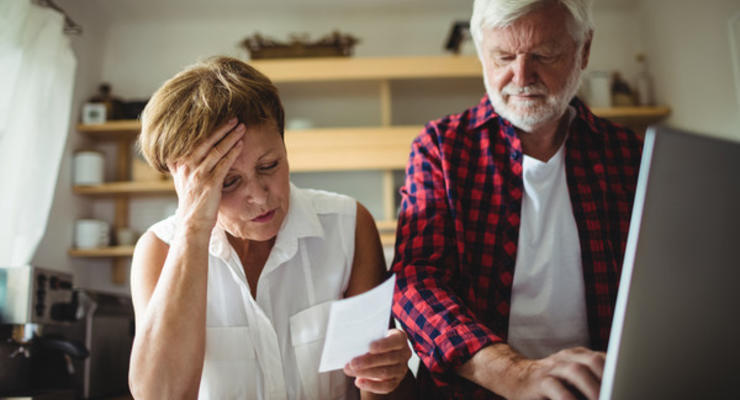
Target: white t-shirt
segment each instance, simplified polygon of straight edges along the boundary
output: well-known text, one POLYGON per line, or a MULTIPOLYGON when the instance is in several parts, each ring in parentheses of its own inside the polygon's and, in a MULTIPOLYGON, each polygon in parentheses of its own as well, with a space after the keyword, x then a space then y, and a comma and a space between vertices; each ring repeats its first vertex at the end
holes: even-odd
MULTIPOLYGON (((346 196, 316 190, 300 189, 291 184, 289 209, 258 281, 256 299, 252 297, 240 260, 220 227, 214 228, 210 242, 207 299, 205 360, 200 384, 199 399, 333 399, 360 398, 350 378, 340 370, 318 374, 330 302, 342 298, 348 284, 353 261, 356 218, 356 201, 346 196)), ((153 225, 150 230, 168 244, 175 235, 175 218, 171 217, 153 225)))
POLYGON ((524 194, 522 201, 521 218, 509 321, 508 344, 528 358, 542 358, 566 348, 577 346, 588 346, 589 342, 581 252, 578 232, 570 200, 566 178, 564 144, 547 163, 525 155, 523 161, 524 194))

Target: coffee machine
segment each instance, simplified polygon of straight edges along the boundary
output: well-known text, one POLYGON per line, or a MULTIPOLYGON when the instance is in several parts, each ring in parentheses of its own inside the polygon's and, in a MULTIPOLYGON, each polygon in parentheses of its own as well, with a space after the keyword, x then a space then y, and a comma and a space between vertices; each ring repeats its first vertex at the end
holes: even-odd
POLYGON ((46 334, 53 333, 80 341, 89 351, 89 357, 82 359, 73 359, 74 373, 74 385, 77 389, 81 398, 88 399, 123 397, 129 396, 128 383, 128 372, 130 355, 135 331, 133 307, 130 295, 110 293, 78 288, 74 290, 77 295, 79 320, 70 324, 56 325, 47 327, 46 334))
POLYGON ((79 394, 73 383, 74 361, 88 358, 89 352, 81 342, 56 334, 46 332, 50 327, 70 325, 79 319, 79 297, 73 286, 73 277, 70 273, 31 266, 20 266, 8 267, 0 266, 0 398, 45 399, 76 399, 79 394))

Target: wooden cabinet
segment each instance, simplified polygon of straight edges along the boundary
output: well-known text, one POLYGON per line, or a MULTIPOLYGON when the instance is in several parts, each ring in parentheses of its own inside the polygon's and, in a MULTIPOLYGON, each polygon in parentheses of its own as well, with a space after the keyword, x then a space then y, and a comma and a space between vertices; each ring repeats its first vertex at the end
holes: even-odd
MULTIPOLYGON (((422 125, 394 125, 391 82, 397 80, 443 80, 480 77, 481 67, 477 58, 472 56, 440 56, 436 57, 354 58, 335 58, 256 61, 251 64, 264 73, 277 84, 294 83, 369 81, 377 83, 377 100, 379 104, 379 125, 363 127, 339 127, 308 129, 298 131, 286 130, 285 139, 292 172, 312 172, 368 170, 379 171, 382 175, 382 216, 375 215, 384 245, 392 245, 394 240, 397 184, 394 180, 394 172, 405 168, 412 139, 422 130, 422 125)), ((112 121, 101 125, 78 125, 78 131, 95 141, 113 141, 117 142, 116 181, 92 186, 75 186, 73 190, 78 195, 94 197, 112 197, 115 201, 114 228, 128 226, 128 200, 134 196, 174 195, 174 187, 171 181, 137 182, 129 180, 131 165, 131 147, 140 129, 139 121, 112 121)), ((667 107, 594 109, 597 115, 627 123, 631 126, 643 126, 661 119, 670 114, 667 107)), ((70 249, 69 254, 75 257, 112 257, 114 261, 114 281, 125 282, 125 265, 122 258, 132 255, 133 247, 109 247, 98 249, 70 249)))

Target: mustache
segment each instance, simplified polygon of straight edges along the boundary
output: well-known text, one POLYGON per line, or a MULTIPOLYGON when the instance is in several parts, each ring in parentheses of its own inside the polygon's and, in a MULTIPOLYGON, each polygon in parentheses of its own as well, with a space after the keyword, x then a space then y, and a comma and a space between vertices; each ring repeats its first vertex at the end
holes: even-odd
POLYGON ((506 95, 548 95, 548 91, 546 87, 541 83, 534 83, 536 84, 529 85, 522 87, 517 87, 512 84, 508 84, 503 88, 501 92, 506 95))

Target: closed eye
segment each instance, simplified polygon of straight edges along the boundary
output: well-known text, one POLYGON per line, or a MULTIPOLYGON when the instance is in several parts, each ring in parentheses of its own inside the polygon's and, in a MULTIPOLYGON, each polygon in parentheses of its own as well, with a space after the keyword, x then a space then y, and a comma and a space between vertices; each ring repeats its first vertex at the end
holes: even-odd
POLYGON ((261 171, 269 171, 277 167, 278 163, 278 161, 276 161, 260 166, 259 169, 261 171))
POLYGON ((222 187, 223 190, 229 189, 235 186, 238 182, 240 178, 237 176, 233 176, 231 177, 227 177, 224 181, 222 187))
POLYGON ((537 54, 533 54, 532 57, 535 61, 545 64, 548 64, 554 62, 557 58, 557 56, 553 55, 537 54))
POLYGON ((516 56, 512 54, 499 53, 494 55, 495 60, 500 63, 505 63, 510 62, 515 60, 516 56))

